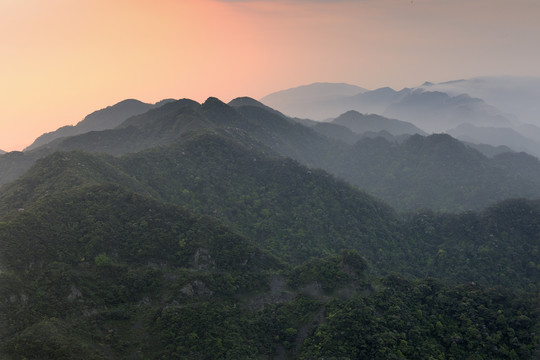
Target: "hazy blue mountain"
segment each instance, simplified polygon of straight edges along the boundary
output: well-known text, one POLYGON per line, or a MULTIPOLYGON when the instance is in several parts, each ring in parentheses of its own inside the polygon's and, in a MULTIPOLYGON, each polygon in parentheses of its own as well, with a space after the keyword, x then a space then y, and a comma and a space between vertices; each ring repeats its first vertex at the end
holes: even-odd
POLYGON ((155 104, 144 103, 138 100, 132 99, 127 99, 116 104, 94 112, 88 115, 80 122, 73 126, 69 125, 60 128, 55 131, 43 134, 39 137, 29 146, 24 151, 35 149, 43 145, 47 144, 56 139, 64 137, 72 136, 92 131, 98 131, 115 128, 128 118, 145 112, 153 108, 158 107, 172 100, 163 100, 155 104))
POLYGON ((449 130, 446 132, 454 137, 461 140, 478 144, 487 144, 495 146, 505 145, 509 147, 513 150, 518 152, 523 151, 536 156, 540 156, 540 143, 523 135, 512 128, 498 127, 478 127, 471 124, 462 124, 454 129, 449 130))
POLYGON ((341 100, 350 96, 362 93, 368 90, 354 85, 339 83, 313 83, 315 84, 306 85, 276 92, 268 95, 262 98, 261 102, 291 117, 306 118, 320 121, 332 117, 334 117, 344 112, 339 110, 343 107, 340 104, 341 100))
POLYGON ((472 97, 466 94, 451 96, 445 93, 441 92, 413 90, 399 100, 388 105, 383 115, 392 117, 411 122, 417 126, 429 132, 441 132, 457 126, 462 123, 466 122, 481 126, 507 126, 511 125, 511 121, 508 116, 493 106, 486 103, 481 99, 472 97))
POLYGON ((346 99, 342 99, 341 102, 348 108, 343 110, 340 114, 349 110, 355 110, 361 113, 383 114, 390 104, 400 101, 405 96, 411 92, 411 89, 407 88, 397 91, 389 87, 384 87, 352 96, 346 99))
POLYGON ((373 132, 386 131, 392 135, 415 134, 426 135, 426 133, 410 123, 394 119, 390 119, 376 114, 362 114, 356 111, 352 110, 341 115, 332 121, 333 124, 342 125, 359 134, 366 132, 373 132))
POLYGON ((260 101, 286 114, 302 118, 309 118, 320 121, 330 118, 334 118, 348 111, 354 110, 363 113, 379 114, 387 117, 409 122, 421 129, 428 132, 440 132, 455 127, 464 122, 493 126, 507 126, 513 122, 518 121, 514 117, 485 102, 482 98, 475 98, 463 93, 457 94, 450 94, 440 91, 431 91, 429 86, 415 88, 405 88, 399 91, 386 87, 370 91, 362 91, 355 94, 333 94, 325 98, 309 97, 310 93, 304 93, 302 99, 297 101, 293 94, 287 97, 289 90, 268 95, 260 101))
POLYGON ((524 77, 502 76, 500 77, 478 77, 434 84, 425 84, 421 87, 429 91, 442 91, 454 96, 465 93, 477 98, 481 98, 490 104, 507 113, 515 115, 520 120, 524 122, 540 126, 540 103, 538 100, 540 97, 540 77, 524 77))
POLYGON ((513 129, 525 137, 533 140, 537 142, 538 143, 540 143, 540 127, 532 124, 521 124, 514 126, 513 129))
POLYGON ((0 155, 1 155, 6 153, 7 152, 0 149, 0 155))

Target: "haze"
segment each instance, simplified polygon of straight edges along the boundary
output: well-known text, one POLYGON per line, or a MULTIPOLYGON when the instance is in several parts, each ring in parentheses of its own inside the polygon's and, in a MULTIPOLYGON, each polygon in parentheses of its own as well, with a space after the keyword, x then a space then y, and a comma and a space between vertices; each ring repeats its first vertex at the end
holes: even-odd
POLYGON ((127 98, 135 98, 147 102, 155 102, 165 98, 191 98, 200 102, 209 96, 216 96, 225 101, 244 95, 259 98, 275 91, 318 81, 351 83, 370 89, 385 86, 396 88, 418 85, 425 81, 438 82, 478 76, 510 75, 517 76, 540 76, 539 22, 540 4, 537 0, 412 0, 316 1, 286 0, 264 1, 228 1, 206 0, 161 1, 139 0, 135 1, 1 0, 0 9, 0 150, 22 150, 39 135, 64 125, 76 123, 89 113, 127 98))

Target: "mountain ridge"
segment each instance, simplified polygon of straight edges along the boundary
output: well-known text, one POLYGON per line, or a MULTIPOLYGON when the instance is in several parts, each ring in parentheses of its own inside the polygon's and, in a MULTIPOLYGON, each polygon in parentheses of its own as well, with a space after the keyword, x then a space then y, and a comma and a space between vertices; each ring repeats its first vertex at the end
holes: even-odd
MULTIPOLYGON (((471 152, 467 156, 481 159, 476 168, 457 167, 455 162, 445 167, 445 156, 451 158, 463 150, 456 148, 433 148, 431 153, 418 153, 407 151, 403 144, 405 139, 394 137, 388 133, 371 132, 366 136, 358 136, 336 126, 305 122, 307 126, 278 112, 272 111, 254 100, 242 99, 237 101, 235 106, 231 106, 215 98, 209 98, 203 105, 188 99, 173 101, 126 120, 115 129, 96 131, 56 140, 48 146, 22 153, 9 153, 0 157, 0 183, 6 183, 20 175, 38 159, 55 151, 83 150, 89 152, 104 152, 116 156, 170 144, 189 132, 212 129, 262 151, 292 158, 304 165, 313 168, 321 168, 384 200, 400 210, 408 210, 424 207, 448 211, 471 209, 479 209, 507 196, 538 197, 539 179, 530 177, 531 171, 510 173, 494 159, 483 158, 471 152), (364 138, 384 136, 387 142, 370 142, 364 138), (419 198, 423 188, 432 190, 434 196, 419 198), (484 187, 478 183, 487 179, 489 186, 484 187), (435 173, 446 173, 446 177, 434 176, 435 173), (492 188, 492 195, 486 194, 488 188, 492 188), (446 184, 444 188, 437 183, 446 184), (362 146, 369 146, 361 151, 362 146)), ((436 142, 425 141, 427 147, 437 146, 436 142)))
POLYGON ((158 107, 173 100, 169 99, 162 100, 154 104, 145 103, 135 99, 126 99, 105 108, 93 112, 80 121, 75 125, 69 125, 61 127, 54 131, 46 133, 40 136, 30 145, 24 151, 32 150, 45 145, 57 139, 65 137, 77 135, 92 131, 100 131, 114 128, 126 119, 132 116, 143 113, 153 108, 158 107))

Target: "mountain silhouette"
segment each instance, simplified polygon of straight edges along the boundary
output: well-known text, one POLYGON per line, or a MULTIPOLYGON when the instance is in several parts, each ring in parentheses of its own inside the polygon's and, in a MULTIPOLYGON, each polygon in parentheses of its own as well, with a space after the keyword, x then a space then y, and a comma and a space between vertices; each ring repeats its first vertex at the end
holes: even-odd
POLYGON ((114 128, 131 116, 143 113, 155 107, 158 107, 172 100, 163 100, 155 104, 149 104, 133 99, 127 99, 108 107, 94 112, 88 115, 80 122, 73 126, 65 126, 60 128, 55 131, 43 134, 39 137, 29 146, 24 151, 35 149, 43 145, 47 144, 56 139, 64 137, 72 136, 92 131, 99 131, 114 128))

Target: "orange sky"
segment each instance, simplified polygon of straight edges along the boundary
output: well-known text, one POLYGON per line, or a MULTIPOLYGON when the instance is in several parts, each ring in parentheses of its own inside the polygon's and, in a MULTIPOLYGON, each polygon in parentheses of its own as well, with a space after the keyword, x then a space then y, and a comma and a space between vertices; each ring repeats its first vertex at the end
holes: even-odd
POLYGON ((442 81, 485 75, 540 75, 540 26, 537 19, 540 14, 540 1, 534 0, 242 0, 0 0, 0 150, 22 150, 41 134, 81 120, 89 113, 127 98, 135 98, 147 102, 155 102, 165 98, 190 98, 202 102, 209 96, 216 96, 227 102, 237 96, 261 97, 274 91, 319 81, 352 83, 366 88, 416 86, 425 81, 442 81))

